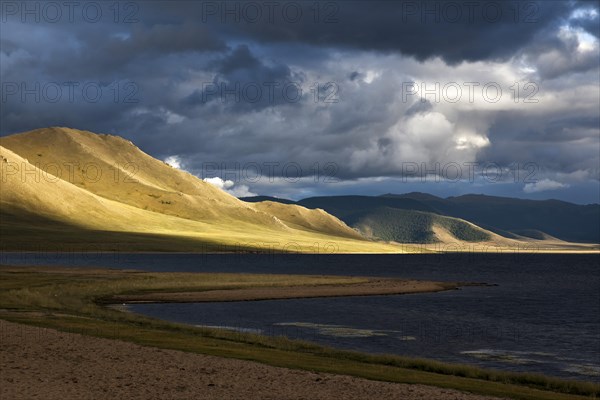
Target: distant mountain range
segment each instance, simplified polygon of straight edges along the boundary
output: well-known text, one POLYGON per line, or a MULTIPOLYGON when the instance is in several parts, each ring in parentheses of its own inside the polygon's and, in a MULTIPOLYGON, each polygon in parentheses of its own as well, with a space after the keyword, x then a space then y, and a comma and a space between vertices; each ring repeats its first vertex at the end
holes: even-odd
POLYGON ((445 230, 458 240, 479 242, 489 240, 493 233, 508 239, 562 240, 571 242, 600 243, 600 204, 581 205, 555 200, 547 200, 543 201, 470 194, 456 197, 441 198, 425 193, 414 192, 405 194, 387 194, 379 196, 343 196, 313 197, 294 202, 290 200, 263 196, 241 198, 248 202, 274 201, 289 204, 297 204, 311 209, 320 208, 339 218, 347 224, 370 236, 407 243, 428 243, 440 240, 435 231, 440 228, 445 230))

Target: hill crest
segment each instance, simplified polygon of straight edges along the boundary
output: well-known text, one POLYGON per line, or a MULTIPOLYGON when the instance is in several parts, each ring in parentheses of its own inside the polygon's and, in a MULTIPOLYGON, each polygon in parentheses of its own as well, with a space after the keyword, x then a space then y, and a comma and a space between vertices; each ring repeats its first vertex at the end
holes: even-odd
POLYGON ((18 174, 10 173, 2 189, 2 212, 13 216, 39 214, 44 217, 82 228, 142 232, 159 232, 201 237, 206 240, 229 242, 233 240, 268 243, 278 239, 280 246, 287 242, 301 243, 336 242, 347 252, 376 251, 389 252, 397 249, 367 241, 337 218, 318 210, 310 210, 297 205, 278 206, 253 205, 242 201, 222 190, 188 173, 172 167, 146 154, 129 141, 113 135, 103 135, 66 128, 55 127, 27 132, 0 138, 1 154, 14 167, 20 170, 18 174))

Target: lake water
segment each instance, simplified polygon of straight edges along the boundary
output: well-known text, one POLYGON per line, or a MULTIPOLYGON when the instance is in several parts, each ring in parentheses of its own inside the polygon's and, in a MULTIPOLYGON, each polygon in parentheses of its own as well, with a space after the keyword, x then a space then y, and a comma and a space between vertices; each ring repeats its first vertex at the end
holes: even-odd
POLYGON ((499 285, 487 287, 466 287, 461 290, 427 294, 239 302, 129 305, 131 311, 171 321, 304 339, 329 346, 375 353, 387 353, 423 357, 514 371, 540 372, 549 375, 593 381, 600 379, 600 272, 599 255, 492 254, 400 255, 293 255, 217 254, 213 255, 167 254, 2 253, 0 259, 2 264, 97 266, 155 271, 277 273, 371 276, 452 281, 474 281, 499 285))

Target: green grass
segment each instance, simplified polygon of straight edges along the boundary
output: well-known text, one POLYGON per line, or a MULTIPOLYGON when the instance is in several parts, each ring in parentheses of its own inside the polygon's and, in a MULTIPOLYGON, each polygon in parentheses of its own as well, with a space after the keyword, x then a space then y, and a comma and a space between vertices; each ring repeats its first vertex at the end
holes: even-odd
POLYGON ((96 270, 13 267, 1 267, 0 275, 0 318, 17 322, 102 337, 116 338, 144 345, 256 361, 276 366, 351 375, 383 381, 425 384, 477 393, 520 399, 562 399, 593 398, 600 395, 600 386, 594 383, 569 381, 533 374, 511 373, 405 357, 372 355, 328 348, 301 341, 214 329, 198 328, 156 320, 141 316, 117 311, 101 305, 102 301, 113 295, 131 293, 225 289, 251 287, 288 286, 360 282, 363 278, 294 276, 287 275, 220 274, 153 273, 110 270, 96 270))
POLYGON ((448 230, 453 236, 460 240, 471 242, 478 242, 490 240, 491 236, 486 232, 462 220, 448 217, 434 215, 434 223, 437 223, 448 230))
POLYGON ((384 240, 393 241, 401 243, 433 243, 438 242, 432 227, 438 225, 446 229, 458 240, 470 242, 480 242, 492 239, 489 233, 470 224, 465 221, 428 212, 400 209, 388 207, 381 207, 366 213, 359 213, 345 219, 347 223, 363 232, 384 240))
POLYGON ((24 212, 12 212, 0 207, 0 251, 85 252, 183 252, 206 253, 224 252, 233 253, 306 253, 333 254, 359 252, 372 253, 421 253, 430 251, 413 246, 399 246, 365 240, 357 240, 299 231, 302 235, 292 235, 282 234, 278 236, 268 231, 256 231, 254 235, 246 236, 232 230, 228 235, 222 231, 212 235, 191 235, 175 231, 168 233, 118 231, 87 228, 24 212))

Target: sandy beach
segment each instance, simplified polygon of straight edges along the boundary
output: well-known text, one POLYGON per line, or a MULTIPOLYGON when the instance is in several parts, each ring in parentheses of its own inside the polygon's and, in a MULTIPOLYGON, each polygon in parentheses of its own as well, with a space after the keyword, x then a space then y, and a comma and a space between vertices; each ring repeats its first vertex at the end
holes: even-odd
POLYGON ((346 376, 310 372, 269 366, 250 361, 236 360, 140 346, 122 341, 97 338, 7 322, 0 319, 0 399, 43 399, 47 400, 122 399, 243 399, 247 400, 284 399, 345 399, 407 399, 490 400, 499 398, 473 395, 452 390, 425 386, 380 382, 346 376))

